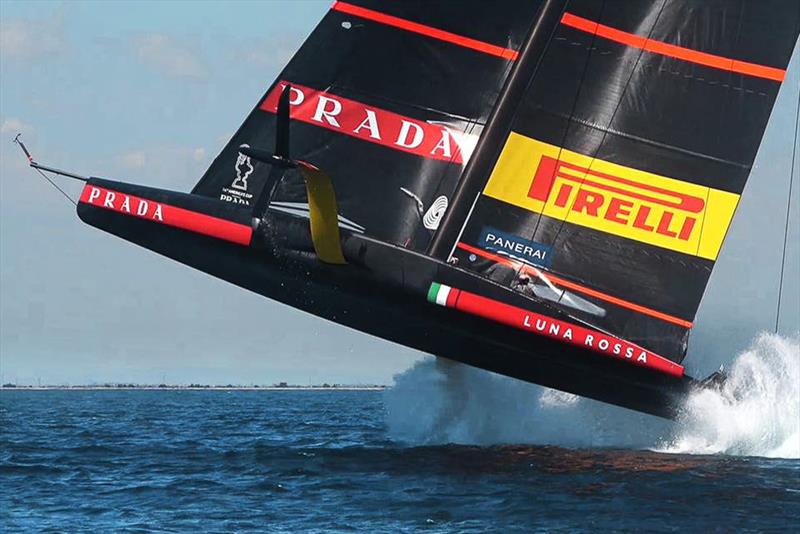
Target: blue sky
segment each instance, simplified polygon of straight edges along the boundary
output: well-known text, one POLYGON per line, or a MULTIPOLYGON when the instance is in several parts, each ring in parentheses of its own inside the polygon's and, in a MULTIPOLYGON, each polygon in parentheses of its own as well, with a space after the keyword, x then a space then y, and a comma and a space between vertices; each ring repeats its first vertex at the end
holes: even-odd
POLYGON ((328 7, 330 2, 147 2, 114 2, 3 2, 3 110, 23 110, 26 121, 48 136, 36 146, 51 156, 49 141, 58 139, 57 146, 67 154, 66 166, 82 163, 79 158, 88 154, 93 173, 119 171, 115 163, 138 170, 136 152, 153 147, 202 148, 207 158, 238 125, 271 80, 293 54, 328 7), (79 137, 94 145, 91 153, 76 148, 79 137), (132 154, 126 160, 118 157, 127 150, 132 154), (86 126, 76 136, 76 125, 86 126))
MULTIPOLYGON (((0 1, 0 373, 0 379, 31 383, 85 383, 96 381, 247 383, 292 382, 390 382, 393 375, 409 367, 421 354, 317 319, 231 286, 81 224, 68 204, 30 171, 10 140, 19 131, 40 161, 82 173, 188 191, 330 5, 330 1, 216 2, 24 2, 0 1)), ((798 88, 798 60, 795 56, 740 209, 701 309, 688 363, 702 373, 731 358, 760 331, 773 325, 782 230, 775 214, 785 210, 798 88)), ((798 196, 800 184, 795 183, 782 331, 793 334, 798 328, 798 196)))

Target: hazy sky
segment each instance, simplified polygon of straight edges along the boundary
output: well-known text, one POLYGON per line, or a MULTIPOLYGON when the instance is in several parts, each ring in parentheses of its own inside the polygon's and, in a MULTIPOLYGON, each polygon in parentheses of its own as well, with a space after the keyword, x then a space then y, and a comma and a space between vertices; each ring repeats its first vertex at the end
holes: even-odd
MULTIPOLYGON (((85 225, 79 222, 72 207, 29 169, 10 139, 19 131, 39 161, 82 173, 188 191, 330 5, 330 1, 248 2, 14 2, 0 1, 0 376, 1 380, 25 383, 84 383, 95 381, 246 383, 293 382, 389 382, 392 375, 409 367, 422 354, 317 319, 188 268, 85 225)), ((745 347, 758 330, 775 327, 775 303, 798 93, 798 59, 796 53, 754 171, 700 312, 688 362, 690 368, 703 374, 745 347)), ((794 182, 790 255, 786 268, 782 328, 791 334, 800 328, 798 236, 799 181, 794 182)))

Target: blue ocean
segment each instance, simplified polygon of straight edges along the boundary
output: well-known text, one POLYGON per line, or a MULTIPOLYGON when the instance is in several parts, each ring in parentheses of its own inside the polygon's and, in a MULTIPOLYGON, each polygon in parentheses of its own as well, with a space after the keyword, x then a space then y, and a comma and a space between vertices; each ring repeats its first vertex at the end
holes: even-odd
MULTIPOLYGON (((800 463, 795 449, 797 388, 793 376, 775 376, 770 394, 790 395, 784 412, 769 412, 763 390, 737 395, 734 406, 724 399, 697 399, 713 411, 674 424, 455 365, 443 365, 430 358, 397 378, 395 387, 384 391, 0 390, 0 528, 5 532, 444 532, 705 531, 709 532, 790 530, 800 525, 800 463), (746 424, 752 410, 761 410, 760 417, 746 424)), ((743 377, 758 371, 740 362, 743 377)), ((796 366, 793 354, 785 363, 796 366)))

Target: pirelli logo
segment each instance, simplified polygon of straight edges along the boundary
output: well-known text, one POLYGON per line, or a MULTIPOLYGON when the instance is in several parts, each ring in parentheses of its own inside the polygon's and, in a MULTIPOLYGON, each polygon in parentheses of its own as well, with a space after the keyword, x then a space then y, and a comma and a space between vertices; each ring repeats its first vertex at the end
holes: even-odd
POLYGON ((535 140, 512 132, 484 191, 485 195, 537 213, 611 234, 711 260, 716 259, 737 204, 739 195, 658 175, 593 158, 535 140))

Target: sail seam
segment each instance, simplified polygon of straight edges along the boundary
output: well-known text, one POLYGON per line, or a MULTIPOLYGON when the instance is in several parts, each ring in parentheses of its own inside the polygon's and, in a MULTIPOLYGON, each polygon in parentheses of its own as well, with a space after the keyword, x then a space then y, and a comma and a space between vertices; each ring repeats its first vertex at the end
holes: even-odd
POLYGON ((672 150, 688 156, 704 159, 712 162, 731 166, 744 170, 750 171, 753 165, 751 165, 715 156, 701 152, 681 147, 677 145, 662 142, 625 132, 610 126, 605 127, 597 123, 590 120, 568 115, 562 112, 555 112, 547 110, 541 110, 542 112, 552 116, 575 122, 602 133, 606 133, 658 148, 672 150))

